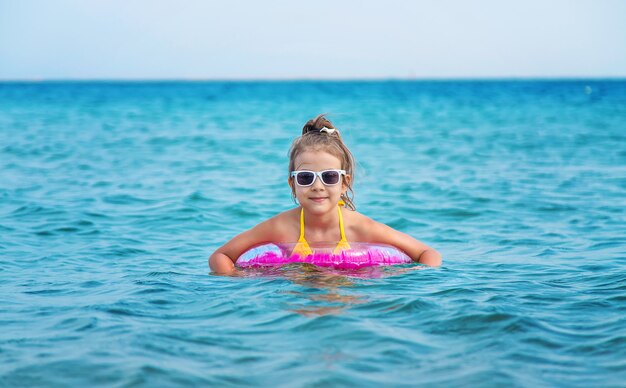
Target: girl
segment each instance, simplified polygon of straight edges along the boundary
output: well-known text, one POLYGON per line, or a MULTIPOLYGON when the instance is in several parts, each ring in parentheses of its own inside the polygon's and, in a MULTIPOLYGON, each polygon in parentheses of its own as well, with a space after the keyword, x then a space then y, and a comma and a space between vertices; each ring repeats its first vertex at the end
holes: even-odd
POLYGON ((312 252, 308 242, 339 241, 335 250, 349 249, 349 241, 371 243, 381 243, 391 245, 402 250, 415 261, 430 266, 440 266, 442 256, 435 250, 408 235, 373 220, 357 212, 352 199, 352 179, 355 162, 351 153, 343 142, 338 130, 322 115, 306 122, 302 131, 302 135, 294 140, 290 149, 289 172, 288 182, 293 196, 300 206, 277 215, 238 235, 214 252, 209 259, 209 265, 212 271, 219 274, 232 274, 236 272, 234 264, 242 253, 254 246, 266 243, 286 243, 298 241, 293 252, 304 256, 312 252))

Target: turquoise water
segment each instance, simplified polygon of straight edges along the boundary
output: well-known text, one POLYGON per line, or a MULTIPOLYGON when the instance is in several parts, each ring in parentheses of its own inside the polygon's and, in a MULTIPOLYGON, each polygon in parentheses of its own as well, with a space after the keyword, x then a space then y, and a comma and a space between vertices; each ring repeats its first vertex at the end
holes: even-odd
POLYGON ((121 386, 238 385, 323 386, 327 385, 494 386, 624 386, 626 375, 626 81, 579 81, 526 82, 399 82, 3 83, 0 91, 0 386, 121 386), (307 119, 327 111, 359 161, 354 198, 359 211, 434 246, 445 256, 442 268, 414 270, 414 265, 349 275, 295 266, 273 271, 251 271, 239 278, 210 276, 206 257, 230 237, 293 205, 287 185, 287 148, 307 119))

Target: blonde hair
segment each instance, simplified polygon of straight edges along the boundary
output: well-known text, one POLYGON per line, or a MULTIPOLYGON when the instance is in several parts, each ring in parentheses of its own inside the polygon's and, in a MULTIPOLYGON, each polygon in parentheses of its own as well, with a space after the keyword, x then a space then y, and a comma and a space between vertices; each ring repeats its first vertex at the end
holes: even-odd
MULTIPOLYGON (((325 116, 326 115, 322 114, 306 122, 302 130, 302 135, 296 138, 291 145, 289 152, 289 173, 295 170, 295 159, 302 153, 306 151, 324 151, 338 158, 341 162, 341 169, 345 170, 347 175, 352 176, 349 183, 344 176, 342 181, 348 186, 348 191, 341 195, 341 200, 345 201, 345 206, 352 210, 356 210, 353 200, 354 194, 352 187, 354 180, 355 164, 355 160, 352 154, 343 141, 339 132, 325 116)), ((292 185, 292 194, 295 200, 295 192, 292 185)))

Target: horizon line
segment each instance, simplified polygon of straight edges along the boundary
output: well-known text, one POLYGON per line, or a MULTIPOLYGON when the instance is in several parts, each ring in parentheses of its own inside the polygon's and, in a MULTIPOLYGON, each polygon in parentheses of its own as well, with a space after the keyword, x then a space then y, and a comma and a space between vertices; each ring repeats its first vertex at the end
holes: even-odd
POLYGON ((52 78, 38 77, 12 78, 0 78, 0 82, 8 83, 85 82, 182 82, 190 83, 215 82, 330 82, 370 82, 393 81, 504 81, 558 81, 597 80, 617 81, 626 80, 626 75, 618 76, 480 76, 476 77, 470 76, 440 77, 367 77, 282 77, 226 77, 222 78, 214 77, 165 77, 161 78, 153 77, 140 78, 136 77, 106 77, 98 78, 84 77, 52 78))

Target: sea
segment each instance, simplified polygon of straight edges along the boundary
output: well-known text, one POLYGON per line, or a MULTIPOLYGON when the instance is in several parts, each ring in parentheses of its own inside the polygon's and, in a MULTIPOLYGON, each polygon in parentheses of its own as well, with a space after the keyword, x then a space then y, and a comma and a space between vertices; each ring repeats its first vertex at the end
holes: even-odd
POLYGON ((195 81, 56 81, 0 82, 0 387, 99 387, 256 386, 269 387, 383 386, 412 387, 626 387, 626 79, 542 79, 538 80, 195 81), (437 269, 414 264, 350 273, 295 264, 278 269, 245 271, 239 276, 219 276, 210 272, 207 260, 213 251, 236 235, 278 213, 295 207, 288 185, 288 148, 307 120, 325 112, 357 159, 354 199, 358 212, 421 240, 443 254, 443 265, 437 269))

